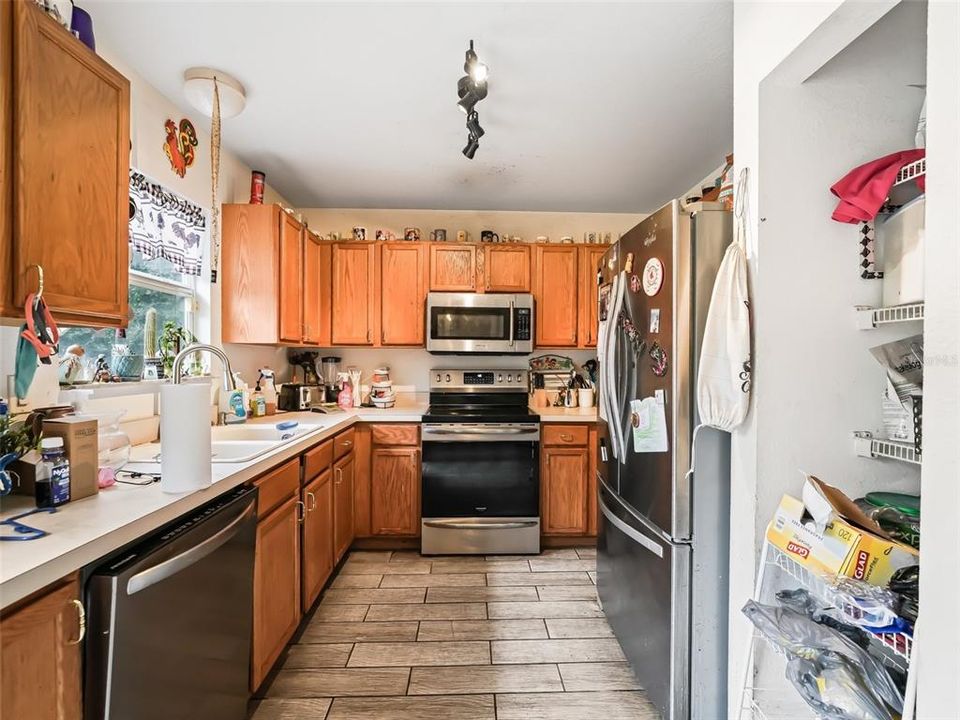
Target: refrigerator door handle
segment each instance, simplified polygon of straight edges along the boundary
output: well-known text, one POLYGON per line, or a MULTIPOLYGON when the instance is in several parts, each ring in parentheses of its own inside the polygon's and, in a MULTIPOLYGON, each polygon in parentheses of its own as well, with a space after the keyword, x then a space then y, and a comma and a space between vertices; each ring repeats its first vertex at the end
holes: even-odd
POLYGON ((642 546, 662 559, 664 555, 664 547, 647 537, 643 535, 616 516, 609 508, 603 500, 598 494, 598 504, 602 513, 611 524, 630 538, 642 546))
POLYGON ((613 429, 611 436, 614 457, 623 461, 626 456, 626 445, 621 426, 621 403, 618 391, 618 380, 616 371, 617 363, 616 353, 618 334, 619 315, 622 308, 626 281, 624 274, 620 273, 616 278, 612 294, 613 302, 609 310, 608 319, 607 344, 605 349, 607 385, 609 391, 608 406, 609 412, 608 423, 613 429))

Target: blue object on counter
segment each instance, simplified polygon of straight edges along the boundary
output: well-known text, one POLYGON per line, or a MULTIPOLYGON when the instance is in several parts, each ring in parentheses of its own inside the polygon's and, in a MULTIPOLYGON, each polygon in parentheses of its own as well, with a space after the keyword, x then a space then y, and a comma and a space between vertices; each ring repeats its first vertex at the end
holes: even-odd
POLYGON ((279 431, 289 430, 295 428, 299 425, 299 421, 285 421, 278 423, 274 427, 279 431))
POLYGON ((7 519, 0 522, 0 525, 8 525, 12 527, 14 535, 0 535, 0 541, 26 541, 38 539, 46 536, 50 534, 49 532, 36 528, 31 527, 18 521, 21 519, 36 513, 54 513, 58 510, 53 507, 46 507, 29 511, 7 519))

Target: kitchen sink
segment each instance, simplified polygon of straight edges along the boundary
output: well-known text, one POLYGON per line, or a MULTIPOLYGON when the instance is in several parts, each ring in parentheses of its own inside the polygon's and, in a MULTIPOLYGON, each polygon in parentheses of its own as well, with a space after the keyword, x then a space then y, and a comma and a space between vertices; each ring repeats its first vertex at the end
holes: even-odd
MULTIPOLYGON (((274 425, 242 425, 213 427, 211 447, 213 463, 236 463, 252 461, 261 455, 296 439, 322 426, 301 424, 286 430, 278 430, 274 425)), ((162 448, 160 443, 151 443, 131 447, 130 462, 150 463, 158 462, 162 448)))

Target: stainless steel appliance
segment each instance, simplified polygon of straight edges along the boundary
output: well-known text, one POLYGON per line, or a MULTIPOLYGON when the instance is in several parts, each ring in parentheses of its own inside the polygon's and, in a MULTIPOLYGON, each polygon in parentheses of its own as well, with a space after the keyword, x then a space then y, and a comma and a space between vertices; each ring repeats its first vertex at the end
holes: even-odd
POLYGON ((426 300, 427 351, 437 354, 528 354, 533 351, 534 325, 534 303, 532 294, 505 294, 447 293, 430 292, 426 300))
POLYGON ((426 554, 497 554, 538 553, 540 536, 539 505, 539 416, 528 409, 528 372, 524 370, 468 370, 440 369, 431 371, 430 407, 423 417, 422 432, 421 553, 426 554))
POLYGON ((697 434, 695 473, 690 474, 694 433, 698 420, 695 388, 700 347, 715 276, 732 235, 730 213, 713 204, 689 214, 675 200, 649 216, 606 252, 599 267, 599 343, 602 428, 598 464, 598 506, 602 515, 598 547, 598 591, 604 610, 642 686, 666 720, 713 719, 726 707, 726 649, 729 492, 729 435, 705 428, 697 434), (668 449, 663 452, 639 452, 634 432, 655 422, 663 409, 668 449), (644 409, 635 401, 651 397, 658 407, 644 409))
POLYGON ((238 488, 173 524, 94 571, 87 586, 88 629, 84 716, 89 720, 160 720, 194 717, 210 720, 243 720, 247 715, 257 491, 253 488, 238 488))
POLYGON ((299 411, 308 410, 315 405, 323 403, 326 395, 324 385, 308 385, 296 383, 283 383, 280 388, 278 403, 278 409, 285 411, 299 411))
POLYGON ((341 356, 324 356, 321 361, 322 363, 322 378, 324 389, 323 402, 337 402, 337 400, 340 389, 337 384, 340 371, 341 356))

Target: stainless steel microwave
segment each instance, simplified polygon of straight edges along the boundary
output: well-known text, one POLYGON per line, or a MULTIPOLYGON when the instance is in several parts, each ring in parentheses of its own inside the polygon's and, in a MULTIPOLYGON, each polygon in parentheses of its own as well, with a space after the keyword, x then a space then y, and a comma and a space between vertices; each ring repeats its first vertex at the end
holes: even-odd
POLYGON ((534 348, 534 303, 532 294, 491 294, 430 292, 428 296, 426 312, 427 351, 438 354, 530 354, 534 348))

